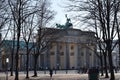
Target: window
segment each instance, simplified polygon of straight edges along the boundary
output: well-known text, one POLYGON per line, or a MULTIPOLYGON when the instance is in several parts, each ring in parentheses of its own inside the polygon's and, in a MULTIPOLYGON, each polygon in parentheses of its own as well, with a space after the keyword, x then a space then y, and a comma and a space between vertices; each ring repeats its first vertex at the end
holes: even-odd
POLYGON ((62 49, 62 45, 60 45, 60 49, 62 49))
POLYGON ((84 56, 84 54, 85 53, 81 52, 81 56, 84 56))
POLYGON ((60 55, 63 56, 64 54, 64 52, 61 52, 60 55))
POLYGON ((69 55, 74 56, 74 52, 70 52, 72 53, 69 55))
POLYGON ((51 51, 51 55, 54 55, 56 53, 52 52, 51 51))
POLYGON ((74 48, 74 45, 71 45, 71 50, 75 49, 74 48))

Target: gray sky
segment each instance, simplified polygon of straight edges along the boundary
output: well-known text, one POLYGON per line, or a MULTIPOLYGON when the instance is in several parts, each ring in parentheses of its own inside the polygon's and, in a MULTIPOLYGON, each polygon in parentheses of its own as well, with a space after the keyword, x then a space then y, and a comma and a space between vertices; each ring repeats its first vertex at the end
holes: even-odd
POLYGON ((64 25, 66 21, 65 13, 66 15, 67 13, 68 18, 70 18, 72 23, 73 23, 73 28, 79 28, 76 26, 77 22, 75 24, 75 22, 72 18, 71 13, 66 12, 64 8, 63 7, 67 1, 68 0, 51 0, 52 4, 51 7, 52 5, 53 10, 57 12, 57 14, 56 15, 53 23, 63 24, 64 25))
POLYGON ((51 0, 52 4, 51 7, 52 5, 53 11, 54 9, 57 13, 55 17, 55 22, 60 24, 64 24, 66 21, 65 15, 66 13, 62 7, 61 7, 64 2, 64 0, 51 0))

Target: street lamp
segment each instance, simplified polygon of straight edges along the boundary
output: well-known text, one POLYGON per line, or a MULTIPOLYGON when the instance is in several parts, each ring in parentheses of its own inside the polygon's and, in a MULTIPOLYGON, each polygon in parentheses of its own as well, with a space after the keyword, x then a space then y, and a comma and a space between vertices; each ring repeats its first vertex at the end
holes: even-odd
POLYGON ((9 58, 6 58, 6 63, 9 63, 9 58))
POLYGON ((6 72, 6 80, 8 80, 8 68, 9 58, 6 58, 6 69, 7 67, 6 72))

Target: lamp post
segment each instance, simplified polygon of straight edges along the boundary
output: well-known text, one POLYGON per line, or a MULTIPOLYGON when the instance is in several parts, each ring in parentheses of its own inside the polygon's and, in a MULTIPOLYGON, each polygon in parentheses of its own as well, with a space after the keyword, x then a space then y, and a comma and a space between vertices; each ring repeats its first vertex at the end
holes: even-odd
POLYGON ((9 58, 6 58, 6 80, 8 80, 8 68, 9 58))

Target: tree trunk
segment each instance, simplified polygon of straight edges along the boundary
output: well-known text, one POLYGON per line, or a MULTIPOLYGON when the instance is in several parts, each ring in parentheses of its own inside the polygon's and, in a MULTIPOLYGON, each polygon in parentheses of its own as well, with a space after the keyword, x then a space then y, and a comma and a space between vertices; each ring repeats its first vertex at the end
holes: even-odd
POLYGON ((18 55, 17 53, 15 60, 16 58, 16 67, 15 76, 15 80, 19 80, 19 77, 18 70, 19 72, 18 67, 18 55))
POLYGON ((110 72, 110 76, 111 74, 110 80, 115 80, 115 78, 113 66, 112 53, 111 47, 112 45, 112 41, 111 40, 107 40, 107 45, 106 43, 107 47, 108 55, 109 62, 110 72))
POLYGON ((111 77, 110 80, 115 80, 114 72, 112 59, 111 53, 108 54, 109 58, 110 69, 110 73, 111 77))
POLYGON ((13 46, 11 56, 11 69, 10 67, 11 72, 11 76, 13 76, 13 67, 14 63, 13 65, 14 58, 14 54, 15 44, 15 33, 14 35, 13 42, 13 46))
POLYGON ((26 78, 29 78, 29 56, 28 45, 27 46, 27 54, 26 67, 26 78))
POLYGON ((115 80, 114 72, 112 59, 112 54, 110 53, 112 53, 110 49, 108 51, 109 62, 110 68, 110 74, 111 76, 110 80, 115 80))
POLYGON ((34 55, 34 73, 33 77, 37 77, 37 64, 38 56, 36 55, 34 55))
POLYGON ((107 68, 107 64, 106 57, 107 57, 105 52, 103 53, 104 57, 104 61, 105 67, 104 66, 105 74, 105 78, 109 78, 107 68))
POLYGON ((19 80, 19 72, 18 74, 19 68, 18 69, 19 65, 18 67, 19 64, 19 60, 18 62, 19 58, 19 50, 20 44, 19 40, 20 42, 20 36, 21 28, 21 24, 20 20, 21 22, 20 12, 19 10, 19 16, 17 29, 17 49, 15 57, 16 63, 15 61, 16 65, 15 78, 15 80, 19 80))
POLYGON ((15 80, 19 80, 19 75, 18 70, 19 72, 19 65, 18 67, 19 63, 19 50, 20 44, 19 46, 20 42, 19 44, 20 36, 20 28, 21 28, 20 24, 20 20, 18 20, 19 24, 17 31, 18 31, 17 34, 17 49, 15 57, 15 59, 16 63, 15 61, 16 65, 15 68, 16 66, 15 70, 16 68, 15 75, 15 80))
MULTIPOLYGON (((100 57, 101 69, 100 68, 101 72, 101 76, 105 75, 103 73, 103 62, 102 55, 100 55, 100 57)), ((100 54, 101 54, 101 53, 100 52, 100 54)))
POLYGON ((11 72, 10 76, 13 76, 13 55, 14 49, 11 54, 11 66, 10 70, 11 72))

